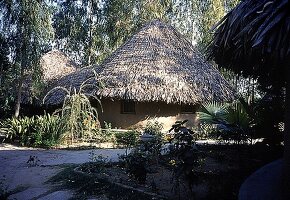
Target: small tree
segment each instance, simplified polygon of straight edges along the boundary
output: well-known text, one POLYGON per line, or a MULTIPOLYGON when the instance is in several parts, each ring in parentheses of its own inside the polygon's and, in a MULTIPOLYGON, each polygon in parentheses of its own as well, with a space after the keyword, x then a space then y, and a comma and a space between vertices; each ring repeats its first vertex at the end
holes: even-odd
POLYGON ((9 51, 12 62, 12 66, 14 73, 12 78, 16 81, 15 106, 15 117, 19 116, 22 92, 22 88, 26 75, 30 74, 33 78, 34 84, 39 83, 41 79, 40 58, 53 34, 50 18, 51 14, 50 11, 50 7, 47 1, 14 0, 16 1, 0 1, 0 9, 3 14, 2 18, 3 20, 3 29, 1 30, 9 39, 9 44, 10 46, 9 51))

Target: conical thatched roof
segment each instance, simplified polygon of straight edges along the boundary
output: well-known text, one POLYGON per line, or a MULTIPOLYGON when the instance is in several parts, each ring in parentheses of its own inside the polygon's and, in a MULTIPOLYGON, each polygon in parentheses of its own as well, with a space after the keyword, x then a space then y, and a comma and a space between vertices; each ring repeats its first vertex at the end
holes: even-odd
MULTIPOLYGON (((231 87, 220 74, 218 70, 206 62, 202 55, 179 33, 171 26, 156 20, 147 24, 135 34, 99 66, 98 80, 102 81, 103 88, 97 90, 96 94, 102 98, 128 99, 138 101, 160 101, 168 103, 178 103, 193 104, 211 100, 220 101, 229 101, 233 99, 234 93, 231 87)), ((69 87, 74 84, 69 81, 70 77, 64 77, 61 83, 69 87)), ((59 103, 59 95, 50 98, 50 103, 59 103)), ((79 79, 84 79, 80 76, 79 79)))
POLYGON ((234 95, 231 87, 220 74, 218 70, 205 61, 201 54, 179 33, 171 26, 157 20, 147 24, 138 32, 134 35, 122 46, 113 53, 102 65, 103 70, 100 72, 99 77, 105 85, 104 89, 98 90, 97 95, 104 97, 118 98, 123 99, 130 99, 138 101, 161 101, 169 103, 185 103, 194 104, 200 102, 215 100, 218 101, 231 100, 234 95))
MULTIPOLYGON (((64 53, 57 50, 52 50, 42 56, 40 60, 40 64, 42 69, 43 75, 43 82, 46 88, 43 90, 47 91, 53 83, 54 82, 65 76, 77 71, 77 65, 67 57, 64 53)), ((22 103, 30 103, 33 97, 32 79, 32 75, 30 73, 26 78, 23 85, 22 103)))
POLYGON ((49 81, 63 77, 71 73, 76 71, 77 67, 76 63, 75 63, 67 57, 64 53, 57 50, 53 50, 43 55, 41 59, 41 66, 43 70, 43 74, 44 78, 45 81, 49 81))

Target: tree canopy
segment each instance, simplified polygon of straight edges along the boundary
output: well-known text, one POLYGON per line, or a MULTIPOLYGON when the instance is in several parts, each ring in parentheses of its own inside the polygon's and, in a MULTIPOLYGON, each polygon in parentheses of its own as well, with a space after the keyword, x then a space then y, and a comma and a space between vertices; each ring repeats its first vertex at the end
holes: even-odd
POLYGON ((7 38, 9 44, 8 53, 11 60, 11 63, 14 79, 17 83, 15 98, 16 105, 15 106, 15 116, 19 116, 20 104, 21 100, 22 86, 25 76, 29 73, 32 75, 35 85, 41 81, 41 70, 39 66, 40 56, 45 49, 53 33, 51 25, 51 20, 49 6, 46 1, 35 1, 24 0, 10 1, 6 1, 1 1, 0 6, 3 16, 2 31, 5 38, 7 38))
POLYGON ((69 55, 78 63, 82 66, 94 64, 98 64, 118 47, 124 43, 126 39, 132 35, 140 26, 149 21, 156 19, 160 19, 176 26, 179 31, 187 36, 192 43, 197 43, 200 49, 204 49, 210 40, 212 35, 209 31, 214 24, 226 14, 226 12, 236 4, 238 0, 209 0, 205 1, 189 0, 130 0, 126 1, 120 0, 106 0, 102 1, 96 0, 68 1, 57 1, 55 5, 56 13, 53 18, 56 37, 56 47, 69 55))

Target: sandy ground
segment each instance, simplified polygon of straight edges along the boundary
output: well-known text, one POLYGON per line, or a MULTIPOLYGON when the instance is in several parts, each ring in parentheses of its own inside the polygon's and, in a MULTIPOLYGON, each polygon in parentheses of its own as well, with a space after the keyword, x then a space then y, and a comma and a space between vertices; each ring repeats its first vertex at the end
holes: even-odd
MULTIPOLYGON (((49 178, 61 171, 60 164, 67 164, 72 163, 77 164, 89 162, 89 153, 93 150, 49 150, 21 147, 5 144, 0 144, 0 184, 2 181, 2 187, 8 191, 19 190, 8 197, 8 199, 27 200, 31 199, 52 200, 59 200, 57 199, 65 200, 73 197, 73 191, 54 191, 52 185, 45 183, 49 178), (38 166, 32 166, 27 163, 30 156, 35 156, 39 159, 38 166)), ((101 155, 108 158, 111 161, 117 161, 120 154, 124 154, 125 150, 121 149, 94 149, 95 155, 101 155)))

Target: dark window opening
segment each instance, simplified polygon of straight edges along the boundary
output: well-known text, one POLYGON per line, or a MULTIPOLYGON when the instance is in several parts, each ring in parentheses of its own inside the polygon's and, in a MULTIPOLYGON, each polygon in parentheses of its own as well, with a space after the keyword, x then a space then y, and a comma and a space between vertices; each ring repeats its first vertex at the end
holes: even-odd
POLYGON ((135 102, 133 101, 128 100, 126 101, 122 101, 121 104, 121 113, 124 114, 135 114, 135 102))
POLYGON ((198 109, 198 105, 192 105, 186 104, 182 104, 181 107, 181 113, 190 114, 191 114, 195 113, 198 109))

